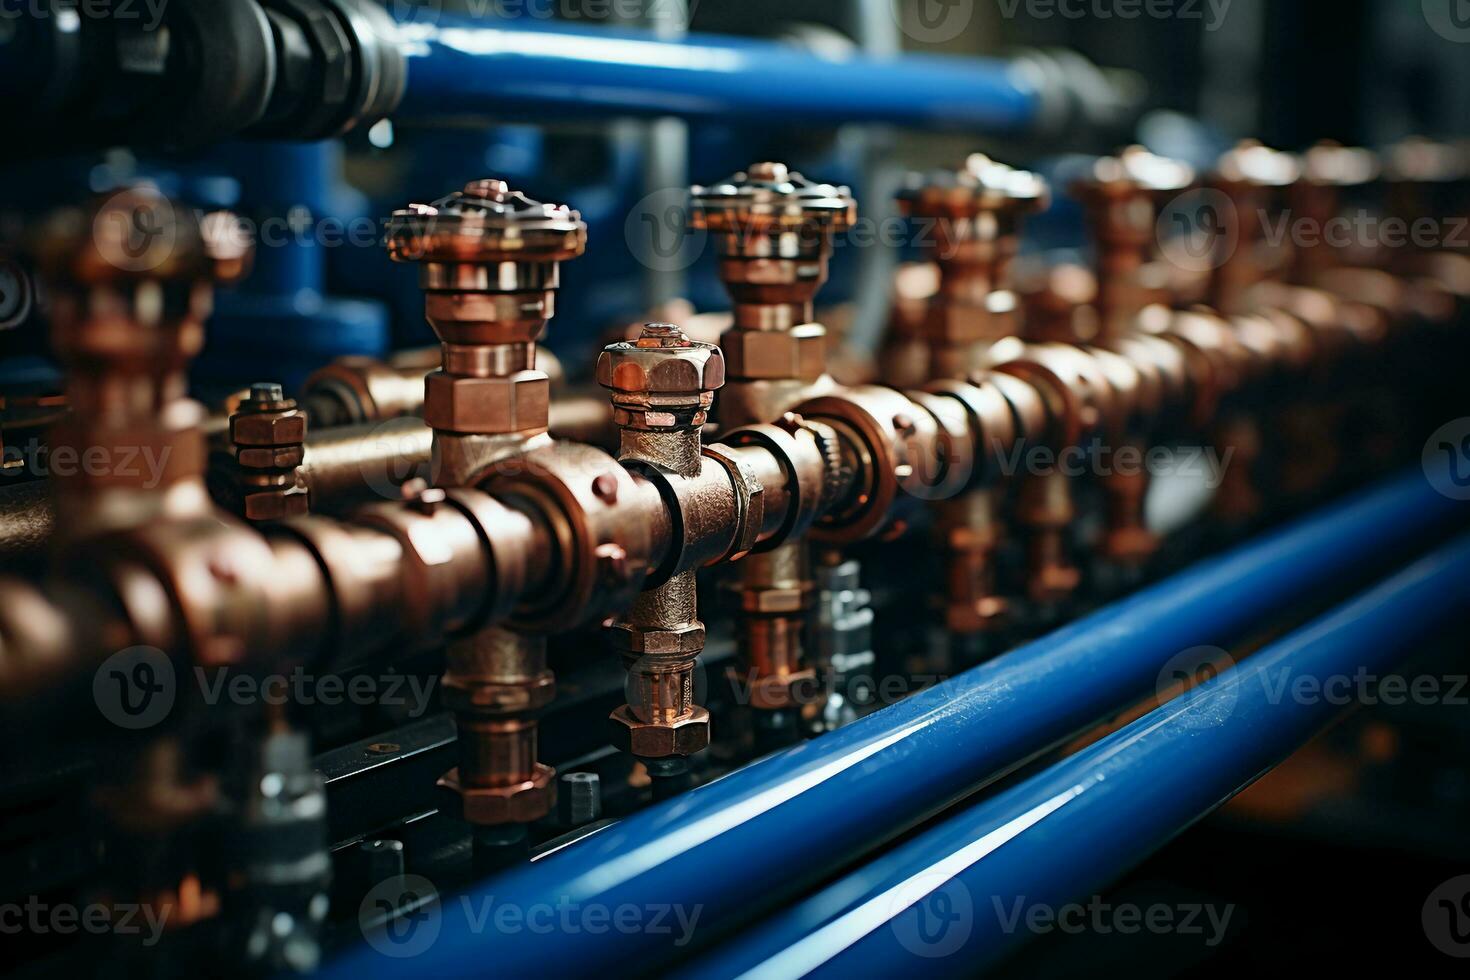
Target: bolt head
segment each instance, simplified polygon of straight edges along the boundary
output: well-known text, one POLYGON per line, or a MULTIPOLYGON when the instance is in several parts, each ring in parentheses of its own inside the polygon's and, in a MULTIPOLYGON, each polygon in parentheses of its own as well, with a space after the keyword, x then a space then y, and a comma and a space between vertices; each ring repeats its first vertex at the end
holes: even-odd
POLYGON ((691 341, 678 327, 670 324, 651 324, 646 326, 638 341, 611 344, 599 356, 596 372, 597 382, 617 394, 659 396, 687 396, 697 402, 699 395, 717 390, 725 382, 725 360, 722 350, 714 345, 691 341))
POLYGON ((623 705, 610 714, 611 740, 616 747, 629 754, 643 758, 664 758, 674 756, 690 756, 708 747, 710 743, 710 721, 708 711, 702 708, 695 708, 688 717, 673 722, 661 723, 644 722, 633 716, 627 705, 623 705))

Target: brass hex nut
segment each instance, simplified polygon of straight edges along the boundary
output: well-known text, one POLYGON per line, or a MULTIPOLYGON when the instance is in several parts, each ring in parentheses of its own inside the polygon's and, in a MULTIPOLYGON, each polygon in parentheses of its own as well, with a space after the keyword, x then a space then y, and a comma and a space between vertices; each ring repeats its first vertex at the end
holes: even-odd
POLYGON ((440 371, 428 375, 425 381, 424 419, 435 430, 485 434, 515 433, 546 429, 549 417, 549 384, 544 374, 537 371, 522 371, 508 376, 485 378, 450 375, 440 371))
POLYGON ((986 305, 950 302, 942 302, 932 305, 924 325, 930 340, 947 343, 963 343, 1017 336, 1021 333, 1020 312, 1012 294, 1002 294, 986 305))
POLYGON ((642 655, 683 654, 698 654, 704 649, 706 638, 705 627, 700 623, 691 624, 677 629, 665 630, 642 629, 625 622, 617 622, 606 628, 609 641, 616 649, 642 655))
POLYGON ((232 416, 230 420, 231 441, 238 446, 268 447, 300 444, 305 440, 307 419, 304 412, 297 408, 256 413, 244 412, 232 416))
POLYGON ((776 588, 742 589, 740 593, 740 608, 743 613, 762 615, 787 615, 800 613, 804 610, 810 608, 814 600, 814 587, 809 583, 803 583, 800 587, 776 588))
POLYGON ((451 711, 496 714, 536 711, 551 703, 555 696, 555 678, 548 670, 522 683, 495 683, 449 673, 443 676, 441 689, 444 706, 451 711))
POLYGON ((309 513, 309 494, 307 488, 302 485, 248 494, 243 499, 243 516, 251 522, 276 521, 309 513))
POLYGON ((555 769, 538 762, 532 778, 510 786, 500 787, 466 787, 460 783, 458 768, 452 770, 439 780, 438 784, 442 789, 454 793, 459 799, 463 819, 468 823, 485 826, 513 823, 529 823, 545 816, 552 810, 556 801, 555 769))
POLYGON ((600 385, 618 394, 661 396, 698 395, 715 391, 725 383, 725 358, 718 346, 692 341, 675 324, 651 323, 644 326, 638 340, 608 345, 600 355, 596 367, 596 379, 600 385))
POLYGON ((757 331, 737 330, 726 333, 723 338, 726 364, 730 375, 744 379, 787 379, 816 380, 824 374, 826 349, 825 328, 815 324, 805 324, 786 331, 757 331))
POLYGON ((241 467, 251 469, 270 470, 274 469, 289 470, 302 464, 304 460, 304 448, 301 444, 280 446, 249 446, 238 449, 236 453, 236 460, 241 467))
POLYGON ((655 758, 692 755, 708 747, 710 743, 710 721, 708 712, 702 708, 695 708, 687 718, 667 723, 643 722, 634 717, 627 705, 623 705, 610 714, 611 739, 615 747, 636 757, 655 758))

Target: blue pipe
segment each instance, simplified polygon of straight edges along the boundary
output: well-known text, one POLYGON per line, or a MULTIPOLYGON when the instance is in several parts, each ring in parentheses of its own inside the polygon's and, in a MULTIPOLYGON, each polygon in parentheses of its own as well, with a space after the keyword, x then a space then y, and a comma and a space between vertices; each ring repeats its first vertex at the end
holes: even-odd
POLYGON ((1038 119, 1042 103, 1034 75, 1006 60, 911 54, 884 58, 858 52, 836 59, 780 42, 698 34, 677 41, 661 40, 650 32, 607 28, 550 27, 436 12, 429 22, 416 22, 414 5, 392 5, 400 10, 399 43, 408 60, 407 88, 395 116, 412 122, 485 117, 544 120, 557 117, 674 116, 725 123, 816 125, 862 122, 1006 132, 1025 130, 1038 119))
POLYGON ((1240 666, 1179 697, 1059 764, 937 826, 679 972, 697 977, 900 976, 917 969, 925 976, 980 972, 1040 932, 1082 926, 1099 907, 1090 897, 1238 792, 1307 741, 1340 710, 1356 677, 1381 677, 1412 644, 1447 623, 1470 599, 1470 538, 1465 536, 1260 652, 1240 666), (1291 690, 1321 692, 1293 698, 1291 690))
MULTIPOLYGON (((832 733, 795 747, 631 817, 528 867, 501 876, 446 906, 433 943, 414 962, 416 972, 451 974, 482 971, 510 975, 650 965, 677 951, 677 933, 607 928, 487 935, 483 921, 462 914, 486 901, 522 908, 697 908, 705 930, 748 917, 928 817, 1151 689, 1168 657, 1204 642, 1225 642, 1330 586, 1344 583, 1464 514, 1457 503, 1439 495, 1418 470, 1174 577, 1040 639, 832 733)), ((398 960, 365 946, 327 964, 323 976, 351 980, 394 975, 398 960)))

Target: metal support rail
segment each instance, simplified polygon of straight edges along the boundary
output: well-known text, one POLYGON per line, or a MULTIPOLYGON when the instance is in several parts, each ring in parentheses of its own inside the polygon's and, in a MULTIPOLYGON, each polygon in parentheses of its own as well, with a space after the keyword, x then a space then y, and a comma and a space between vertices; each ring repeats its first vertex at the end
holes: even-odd
MULTIPOLYGON (((523 909, 697 908, 703 936, 746 920, 1099 720, 1154 687, 1160 669, 1170 656, 1199 644, 1229 642, 1253 626, 1329 589, 1343 589, 1432 533, 1441 535, 1466 513, 1457 503, 1441 497, 1417 470, 1207 562, 829 735, 779 753, 722 779, 642 812, 532 865, 492 880, 459 901, 446 901, 435 942, 415 960, 415 970, 458 975, 483 970, 504 974, 658 964, 680 951, 678 930, 525 930, 501 938, 464 908, 480 908, 486 898, 523 909)), ((398 961, 364 947, 327 964, 323 976, 360 980, 393 974, 398 961)))

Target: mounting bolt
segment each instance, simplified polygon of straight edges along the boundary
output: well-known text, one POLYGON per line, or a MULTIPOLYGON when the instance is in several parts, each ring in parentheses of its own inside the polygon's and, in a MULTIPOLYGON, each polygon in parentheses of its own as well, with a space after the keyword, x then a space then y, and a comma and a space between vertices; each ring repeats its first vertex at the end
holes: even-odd
POLYGON ((597 773, 583 772, 568 772, 559 776, 558 797, 558 814, 561 824, 568 829, 585 825, 599 819, 602 812, 600 778, 597 773))
POLYGON ((255 403, 269 404, 284 401, 285 397, 284 389, 281 384, 272 382, 257 382, 250 385, 249 392, 249 401, 255 403))

